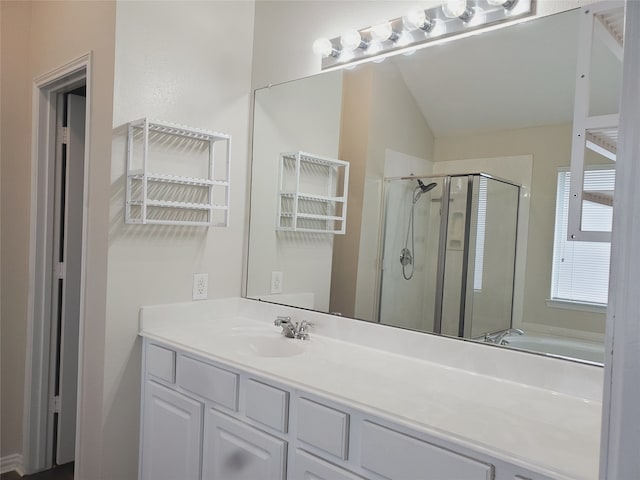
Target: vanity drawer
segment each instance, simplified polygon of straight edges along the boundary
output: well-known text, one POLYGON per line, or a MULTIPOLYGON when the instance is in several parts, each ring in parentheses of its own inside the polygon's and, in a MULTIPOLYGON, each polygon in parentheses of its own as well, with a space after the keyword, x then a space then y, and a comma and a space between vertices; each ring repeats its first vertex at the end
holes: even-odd
POLYGON ((349 415, 345 413, 304 398, 299 398, 297 405, 297 439, 319 449, 339 459, 347 460, 348 446, 349 415))
POLYGON ((489 465, 412 437, 367 421, 363 421, 361 435, 362 440, 360 464, 365 469, 380 475, 397 480, 418 478, 427 479, 484 480, 493 480, 493 466, 489 465))
POLYGON ((149 343, 146 347, 145 358, 145 369, 148 374, 170 383, 175 383, 175 363, 176 353, 173 351, 157 345, 149 343))
POLYGON ((246 409, 245 413, 247 417, 280 432, 286 433, 288 424, 289 397, 289 393, 279 389, 251 379, 246 382, 246 409))
POLYGON ((292 470, 294 479, 317 480, 364 480, 363 478, 337 466, 316 457, 301 450, 296 450, 294 460, 294 465, 292 470))
POLYGON ((238 375, 228 371, 206 363, 181 355, 179 357, 177 382, 179 386, 189 391, 229 409, 237 412, 238 388, 238 375))

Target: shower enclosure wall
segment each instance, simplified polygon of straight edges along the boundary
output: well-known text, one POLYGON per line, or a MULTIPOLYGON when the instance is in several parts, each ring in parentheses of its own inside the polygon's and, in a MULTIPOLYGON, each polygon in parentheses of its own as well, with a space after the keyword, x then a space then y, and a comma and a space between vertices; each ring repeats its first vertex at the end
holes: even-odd
POLYGON ((478 337, 488 333, 512 327, 512 320, 516 241, 520 187, 510 182, 481 173, 432 177, 385 178, 384 193, 385 203, 378 313, 380 323, 468 338, 478 337))

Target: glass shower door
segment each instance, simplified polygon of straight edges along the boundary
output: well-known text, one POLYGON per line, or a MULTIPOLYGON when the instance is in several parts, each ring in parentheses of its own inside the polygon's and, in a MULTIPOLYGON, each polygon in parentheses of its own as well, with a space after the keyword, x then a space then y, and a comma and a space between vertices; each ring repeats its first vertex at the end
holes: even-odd
POLYGON ((513 327, 513 302, 518 215, 520 190, 518 186, 505 181, 480 175, 474 175, 473 203, 470 227, 468 268, 465 294, 464 337, 478 337, 488 333, 507 329, 513 327))
POLYGON ((379 323, 425 331, 434 331, 434 314, 436 303, 436 288, 437 284, 442 198, 444 181, 443 177, 434 177, 385 179, 385 213, 380 296, 379 301, 379 323))

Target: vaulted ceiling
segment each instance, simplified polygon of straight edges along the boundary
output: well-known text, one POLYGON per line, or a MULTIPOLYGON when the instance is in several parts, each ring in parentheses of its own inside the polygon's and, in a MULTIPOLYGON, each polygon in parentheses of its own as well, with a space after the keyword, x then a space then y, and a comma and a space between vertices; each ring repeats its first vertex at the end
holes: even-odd
MULTIPOLYGON (((423 49, 410 56, 396 56, 393 60, 436 137, 572 122, 579 39, 579 12, 575 10, 423 49)), ((592 114, 616 113, 618 109, 619 87, 621 80, 621 64, 604 45, 596 43, 593 50, 592 91, 592 114)))

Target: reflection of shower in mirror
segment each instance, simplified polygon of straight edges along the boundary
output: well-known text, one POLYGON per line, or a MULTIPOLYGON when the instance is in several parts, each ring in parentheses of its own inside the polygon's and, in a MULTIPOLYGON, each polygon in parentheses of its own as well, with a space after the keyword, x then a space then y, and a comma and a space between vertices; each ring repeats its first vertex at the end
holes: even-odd
POLYGON ((389 177, 385 178, 384 199, 385 210, 382 214, 382 238, 378 322, 385 324, 467 338, 513 327, 513 304, 519 189, 517 184, 482 173, 463 173, 448 175, 433 175, 417 177, 389 177), (430 191, 426 202, 422 196, 430 191))
POLYGON ((402 275, 405 280, 410 280, 413 276, 414 271, 413 252, 415 251, 414 216, 415 205, 419 199, 421 195, 430 191, 438 185, 434 182, 425 185, 420 178, 417 180, 418 186, 414 188, 409 214, 409 218, 406 237, 404 247, 401 252, 400 258, 400 262, 402 266, 402 275), (411 248, 409 248, 409 240, 411 244, 411 248))

